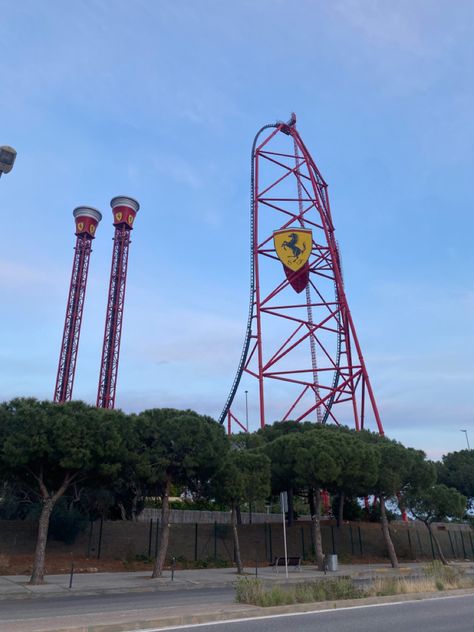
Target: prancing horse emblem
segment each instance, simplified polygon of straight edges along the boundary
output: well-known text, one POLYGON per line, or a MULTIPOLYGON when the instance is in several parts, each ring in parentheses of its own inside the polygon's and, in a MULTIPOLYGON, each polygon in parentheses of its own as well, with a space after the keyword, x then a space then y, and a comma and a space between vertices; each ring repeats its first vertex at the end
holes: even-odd
POLYGON ((311 230, 305 229, 296 229, 290 228, 290 229, 274 231, 273 235, 275 250, 279 258, 284 265, 294 271, 296 271, 303 267, 308 260, 311 253, 312 245, 312 234, 311 230))

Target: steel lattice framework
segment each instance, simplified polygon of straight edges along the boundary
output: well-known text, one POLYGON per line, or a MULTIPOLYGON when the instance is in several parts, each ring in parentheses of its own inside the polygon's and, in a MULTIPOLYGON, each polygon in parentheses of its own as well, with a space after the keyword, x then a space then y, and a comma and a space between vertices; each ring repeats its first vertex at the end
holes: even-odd
MULTIPOLYGON (((233 423, 245 430, 247 425, 239 419, 239 414, 231 410, 242 378, 248 383, 256 383, 256 413, 260 427, 271 421, 293 419, 352 426, 359 430, 375 424, 379 433, 383 434, 383 428, 347 300, 342 276, 341 263, 330 207, 327 185, 295 127, 296 118, 294 114, 289 122, 266 125, 256 135, 252 150, 251 204, 251 251, 250 302, 246 336, 236 376, 220 419, 221 424, 227 422, 229 433, 233 423), (299 271, 293 271, 284 266, 277 252, 275 236, 287 232, 290 238, 295 231, 309 236, 309 258, 299 271)), ((283 241, 283 247, 291 247, 290 241, 283 241)))
POLYGON ((54 396, 54 401, 58 403, 71 400, 72 395, 78 349, 88 274, 92 242, 94 238, 97 226, 102 217, 99 211, 90 207, 78 207, 73 212, 76 224, 76 241, 67 307, 59 360, 54 396))
POLYGON ((114 223, 115 229, 110 280, 106 316, 103 346, 97 398, 97 407, 113 409, 115 404, 116 387, 119 359, 127 274, 129 247, 131 242, 130 235, 139 205, 137 201, 128 197, 119 196, 112 199, 111 204, 114 216, 114 223))

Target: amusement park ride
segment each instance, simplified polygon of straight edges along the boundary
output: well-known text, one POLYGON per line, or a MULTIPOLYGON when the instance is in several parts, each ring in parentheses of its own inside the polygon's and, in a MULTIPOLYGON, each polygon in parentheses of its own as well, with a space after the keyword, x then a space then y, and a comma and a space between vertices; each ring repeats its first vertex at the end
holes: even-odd
MULTIPOLYGON (((130 234, 139 206, 138 202, 130 197, 118 196, 111 200, 115 230, 102 356, 97 399, 97 407, 106 408, 114 408, 125 295, 129 248, 130 244, 130 234)), ((92 242, 98 225, 103 216, 99 211, 90 207, 78 207, 73 212, 76 224, 76 244, 61 347, 54 397, 54 401, 58 403, 72 400, 72 395, 82 319, 92 242)))
MULTIPOLYGON (((251 159, 250 258, 250 299, 245 339, 234 382, 219 420, 231 434, 233 428, 248 431, 247 385, 253 382, 256 392, 258 423, 261 427, 274 420, 311 420, 321 424, 332 423, 351 426, 356 429, 373 428, 384 434, 372 388, 345 293, 339 249, 335 238, 327 185, 296 128, 296 118, 294 113, 289 121, 265 125, 258 131, 253 142, 251 159), (245 386, 246 420, 239 419, 237 392, 245 386)), ((114 408, 124 305, 130 236, 139 205, 133 198, 120 196, 112 199, 115 233, 97 401, 97 407, 114 408)), ((80 207, 74 210, 77 239, 54 397, 55 402, 71 400, 92 241, 102 214, 91 207, 80 207)))
POLYGON ((58 403, 71 400, 73 388, 83 311, 88 275, 90 257, 92 250, 92 241, 95 237, 97 227, 102 218, 101 214, 97 209, 90 207, 78 207, 73 211, 76 229, 76 242, 70 286, 66 310, 66 314, 54 395, 54 401, 58 403))
POLYGON ((383 435, 383 428, 346 296, 341 268, 341 261, 330 208, 327 185, 296 128, 296 118, 294 113, 289 121, 266 125, 259 130, 253 142, 251 161, 250 256, 250 299, 247 326, 243 348, 234 382, 219 420, 231 434, 233 428, 246 430, 247 426, 232 409, 243 376, 257 385, 258 419, 260 427, 274 420, 305 420, 351 426, 358 430, 375 426, 379 433, 383 435))

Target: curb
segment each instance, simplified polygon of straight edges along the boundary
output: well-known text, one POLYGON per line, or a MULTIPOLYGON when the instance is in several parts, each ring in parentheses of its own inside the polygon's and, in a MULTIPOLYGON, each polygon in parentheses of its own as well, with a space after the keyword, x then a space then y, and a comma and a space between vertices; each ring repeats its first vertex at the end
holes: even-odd
POLYGON ((77 590, 65 588, 59 589, 55 591, 50 590, 43 593, 39 592, 5 593, 0 595, 0 601, 9 600, 16 601, 68 597, 95 596, 114 594, 143 593, 188 591, 202 589, 232 588, 234 584, 235 579, 226 583, 212 584, 165 584, 153 586, 114 588, 104 588, 77 590))

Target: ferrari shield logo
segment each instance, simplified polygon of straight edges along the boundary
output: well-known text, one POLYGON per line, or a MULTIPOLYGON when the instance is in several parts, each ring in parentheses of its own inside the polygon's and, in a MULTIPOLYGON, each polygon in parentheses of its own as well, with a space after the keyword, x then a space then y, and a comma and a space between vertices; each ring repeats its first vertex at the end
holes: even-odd
POLYGON ((283 265, 295 272, 301 269, 308 260, 312 249, 312 232, 308 229, 296 229, 291 228, 287 229, 274 231, 273 236, 275 250, 283 265))

